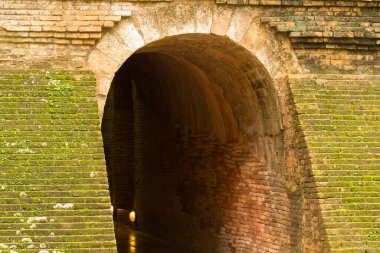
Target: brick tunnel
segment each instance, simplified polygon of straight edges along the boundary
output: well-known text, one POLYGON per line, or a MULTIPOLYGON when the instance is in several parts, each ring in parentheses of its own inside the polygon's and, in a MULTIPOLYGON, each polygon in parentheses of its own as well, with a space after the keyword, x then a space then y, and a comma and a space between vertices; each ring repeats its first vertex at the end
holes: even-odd
MULTIPOLYGON (((299 203, 290 196, 285 181, 282 160, 284 147, 279 106, 271 78, 261 63, 246 50, 225 37, 214 35, 188 34, 165 38, 147 45, 135 52, 115 74, 105 106, 102 129, 112 204, 115 210, 135 210, 137 217, 136 229, 176 244, 193 252, 288 252, 299 247, 301 238, 299 228, 301 214, 297 211, 299 203)), ((119 252, 122 243, 118 240, 119 252)))

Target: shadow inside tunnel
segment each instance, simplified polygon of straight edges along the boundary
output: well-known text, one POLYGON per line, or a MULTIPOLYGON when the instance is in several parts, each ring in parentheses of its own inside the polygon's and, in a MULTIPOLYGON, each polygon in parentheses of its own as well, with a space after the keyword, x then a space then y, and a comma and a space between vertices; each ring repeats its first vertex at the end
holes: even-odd
POLYGON ((116 222, 114 223, 117 240, 117 245, 118 253, 180 253, 198 253, 190 250, 185 249, 181 246, 173 244, 172 242, 166 241, 161 239, 134 229, 125 224, 121 222, 116 222))

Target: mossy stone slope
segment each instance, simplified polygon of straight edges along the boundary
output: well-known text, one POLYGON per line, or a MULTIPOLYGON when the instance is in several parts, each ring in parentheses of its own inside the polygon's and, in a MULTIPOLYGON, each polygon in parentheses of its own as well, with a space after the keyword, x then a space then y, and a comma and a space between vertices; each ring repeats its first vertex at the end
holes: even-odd
POLYGON ((291 89, 301 127, 304 134, 310 157, 314 180, 319 194, 321 211, 332 252, 380 252, 380 76, 363 76, 347 75, 343 76, 325 75, 314 75, 290 80, 291 89))
POLYGON ((82 71, 33 70, 24 71, 0 70, 0 193, 0 252, 8 252, 12 250, 20 252, 116 252, 116 248, 103 150, 95 94, 95 78, 90 72, 82 71))

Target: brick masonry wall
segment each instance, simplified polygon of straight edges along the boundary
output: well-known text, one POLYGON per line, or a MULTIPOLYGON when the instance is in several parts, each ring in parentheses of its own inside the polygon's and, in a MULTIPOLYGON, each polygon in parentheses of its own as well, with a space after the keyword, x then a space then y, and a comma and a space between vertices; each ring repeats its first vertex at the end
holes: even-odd
POLYGON ((229 0, 211 1, 193 1, 177 0, 172 3, 152 3, 144 1, 39 1, 3 0, 0 4, 0 67, 4 69, 21 69, 35 67, 51 67, 63 69, 86 68, 90 66, 97 74, 100 111, 108 91, 107 86, 98 85, 111 80, 117 68, 135 50, 151 40, 158 33, 166 36, 186 32, 209 32, 226 35, 247 48, 262 61, 272 76, 282 77, 295 72, 293 66, 299 64, 304 75, 292 76, 290 88, 284 85, 277 87, 277 94, 282 100, 286 148, 275 152, 285 152, 284 170, 287 188, 301 192, 307 197, 293 198, 303 218, 303 230, 293 236, 304 235, 302 243, 292 242, 306 248, 296 248, 300 251, 329 252, 322 246, 314 247, 320 239, 321 226, 326 226, 332 251, 354 252, 366 250, 375 252, 379 249, 376 225, 378 215, 378 164, 376 156, 379 119, 377 92, 380 65, 379 40, 379 1, 291 1, 263 0, 259 1, 229 0), (356 235, 347 235, 345 241, 335 234, 350 231, 356 235), (320 200, 315 191, 324 196, 331 191, 334 197, 320 200), (332 140, 334 146, 328 151, 322 150, 331 142, 323 140, 332 140), (102 53, 102 57, 92 57, 93 51, 102 53), (344 101, 353 100, 358 103, 348 106, 344 101), (320 173, 329 175, 330 180, 320 178, 320 173), (310 109, 307 120, 303 118, 303 112, 310 109), (287 98, 288 94, 293 94, 295 100, 287 98), (321 202, 322 218, 318 214, 321 202), (325 94, 325 87, 333 87, 325 94), (350 150, 347 145, 360 148, 350 150), (318 140, 316 145, 310 136, 318 140), (336 201, 335 205, 324 201, 336 201), (348 219, 349 225, 342 224, 348 219), (330 185, 325 188, 322 183, 330 185), (327 97, 335 98, 327 101, 327 97), (290 57, 293 53, 297 58, 290 57))
POLYGON ((60 68, 69 66, 72 67, 84 67, 85 59, 90 49, 102 35, 104 31, 111 28, 124 17, 131 16, 132 4, 127 2, 89 1, 41 1, 7 0, 0 1, 0 64, 25 65, 36 67, 50 67, 60 68))
POLYGON ((109 181, 112 205, 116 208, 129 210, 133 208, 134 204, 134 190, 135 186, 134 173, 134 153, 135 147, 134 134, 134 118, 132 92, 132 84, 130 78, 123 76, 117 76, 113 81, 112 87, 109 93, 107 103, 105 109, 107 112, 104 116, 102 122, 102 131, 105 155, 107 159, 107 173, 109 181))
POLYGON ((290 81, 291 90, 303 135, 306 141, 311 163, 312 172, 318 192, 318 196, 326 229, 329 244, 333 252, 377 252, 380 248, 379 225, 379 150, 379 134, 380 121, 379 114, 380 102, 379 95, 380 87, 379 76, 361 76, 349 75, 345 76, 329 75, 315 75, 292 79, 290 81))
MULTIPOLYGON (((217 0, 217 4, 240 8, 248 6, 261 12, 260 19, 262 23, 271 27, 279 33, 288 36, 304 70, 313 73, 335 73, 378 74, 380 58, 379 51, 380 28, 379 5, 379 1, 281 1, 277 0, 265 1, 237 1, 217 0)), ((81 67, 85 66, 85 59, 89 50, 102 36, 107 30, 111 29, 124 18, 128 18, 140 3, 140 1, 118 1, 114 2, 102 1, 42 1, 36 6, 34 1, 15 1, 1 1, 0 41, 2 50, 0 63, 6 64, 59 67, 53 59, 59 59, 60 66, 81 67)), ((147 1, 141 1, 143 6, 147 1)))
POLYGON ((91 249, 100 252, 115 252, 115 243, 105 165, 94 91, 95 81, 91 72, 79 71, 33 70, 28 71, 0 70, 0 77, 0 128, 0 170, 1 175, 0 184, 2 196, 0 202, 1 217, 0 228, 0 251, 5 252, 46 252, 87 252, 91 249))
POLYGON ((313 73, 344 73, 367 74, 378 74, 380 70, 380 56, 379 52, 380 46, 380 30, 379 1, 266 1, 234 1, 222 0, 216 2, 234 5, 237 4, 251 6, 265 6, 265 12, 261 19, 262 22, 273 28, 279 33, 283 33, 290 38, 293 47, 302 67, 307 71, 313 73))
POLYGON ((285 142, 282 150, 278 147, 277 153, 282 154, 283 159, 279 169, 283 173, 282 177, 283 183, 288 190, 288 198, 291 204, 292 222, 292 239, 291 244, 295 246, 291 249, 295 252, 330 252, 331 248, 327 239, 324 222, 324 218, 321 214, 318 192, 313 175, 310 158, 308 153, 306 141, 297 115, 296 106, 292 97, 291 89, 289 85, 287 80, 277 80, 278 94, 280 94, 280 101, 283 118, 284 128, 284 135, 283 137, 285 142))

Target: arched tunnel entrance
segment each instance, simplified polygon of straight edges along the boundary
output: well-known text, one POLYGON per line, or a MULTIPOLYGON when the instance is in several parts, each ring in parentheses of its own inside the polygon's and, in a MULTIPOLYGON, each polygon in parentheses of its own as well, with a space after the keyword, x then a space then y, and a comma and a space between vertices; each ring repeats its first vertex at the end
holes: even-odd
POLYGON ((291 204, 285 188, 282 169, 282 154, 283 146, 281 120, 276 96, 270 76, 260 62, 245 49, 225 37, 214 35, 189 34, 168 37, 144 46, 132 55, 115 74, 105 107, 102 128, 112 204, 116 210, 135 210, 137 217, 136 229, 182 246, 193 252, 286 252, 290 250, 294 224, 291 212, 291 204))

